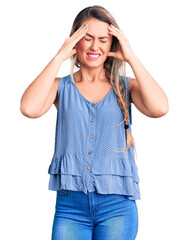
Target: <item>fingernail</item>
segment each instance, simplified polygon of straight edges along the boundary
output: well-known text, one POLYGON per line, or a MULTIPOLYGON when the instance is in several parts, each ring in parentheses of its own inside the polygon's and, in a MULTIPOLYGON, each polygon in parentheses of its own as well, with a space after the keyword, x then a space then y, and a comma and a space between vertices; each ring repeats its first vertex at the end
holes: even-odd
POLYGON ((86 27, 86 23, 84 26, 86 27))
POLYGON ((83 25, 80 26, 80 27, 81 28, 83 25))

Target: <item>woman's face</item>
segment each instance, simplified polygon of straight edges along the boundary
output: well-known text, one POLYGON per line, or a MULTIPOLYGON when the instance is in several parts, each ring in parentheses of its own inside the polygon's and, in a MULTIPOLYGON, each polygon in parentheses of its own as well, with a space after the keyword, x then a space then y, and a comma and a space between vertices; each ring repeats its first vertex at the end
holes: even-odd
POLYGON ((88 24, 88 27, 85 36, 76 44, 77 48, 77 56, 80 63, 80 66, 84 65, 86 67, 98 67, 104 64, 105 61, 110 50, 112 41, 112 36, 109 32, 108 28, 108 23, 98 20, 94 18, 89 18, 91 19, 87 19, 82 23, 83 25, 88 24))

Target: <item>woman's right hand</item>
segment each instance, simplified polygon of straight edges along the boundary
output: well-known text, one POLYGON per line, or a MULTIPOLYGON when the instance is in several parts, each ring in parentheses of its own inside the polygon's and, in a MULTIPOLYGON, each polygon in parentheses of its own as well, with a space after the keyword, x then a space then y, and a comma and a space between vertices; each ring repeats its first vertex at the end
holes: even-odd
POLYGON ((87 28, 87 23, 86 26, 82 26, 73 33, 71 37, 66 38, 64 43, 58 52, 57 55, 60 55, 64 61, 69 58, 77 52, 78 51, 74 48, 77 42, 86 34, 87 28))

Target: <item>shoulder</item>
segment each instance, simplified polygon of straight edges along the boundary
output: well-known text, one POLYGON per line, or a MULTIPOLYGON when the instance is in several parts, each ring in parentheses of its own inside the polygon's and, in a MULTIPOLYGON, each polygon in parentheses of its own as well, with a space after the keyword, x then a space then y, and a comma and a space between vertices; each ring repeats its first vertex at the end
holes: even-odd
POLYGON ((61 88, 61 85, 65 84, 66 80, 67 82, 69 78, 69 75, 66 75, 66 76, 59 78, 61 77, 56 78, 53 84, 54 84, 54 86, 57 90, 58 92, 59 85, 61 88))
POLYGON ((53 84, 56 89, 57 90, 58 90, 58 86, 61 79, 62 78, 59 77, 55 78, 55 80, 53 84))
MULTIPOLYGON (((126 83, 128 87, 129 85, 129 89, 127 90, 130 90, 126 93, 129 94, 129 104, 132 102, 131 97, 131 89, 135 86, 136 82, 136 79, 132 78, 127 76, 126 79, 126 83)), ((123 82, 124 88, 126 91, 125 84, 124 80, 122 76, 120 76, 121 78, 122 83, 123 82)))
POLYGON ((133 103, 133 96, 134 94, 133 91, 134 93, 136 89, 139 89, 138 83, 136 79, 134 78, 130 78, 129 76, 129 103, 133 103))
MULTIPOLYGON (((132 78, 131 78, 127 76, 126 79, 127 86, 129 83, 129 93, 134 83, 133 81, 136 79, 132 78)), ((124 76, 120 76, 120 78, 124 85, 124 89, 125 87, 125 83, 123 77, 124 76)))
POLYGON ((135 88, 135 86, 137 83, 136 79, 134 78, 128 77, 129 79, 129 93, 134 86, 135 88))
POLYGON ((58 101, 60 91, 59 90, 61 87, 63 82, 65 82, 65 81, 68 77, 70 75, 66 75, 68 76, 60 77, 55 78, 55 81, 53 83, 53 88, 56 92, 56 96, 54 102, 54 104, 57 110, 58 110, 58 103, 59 99, 58 101))

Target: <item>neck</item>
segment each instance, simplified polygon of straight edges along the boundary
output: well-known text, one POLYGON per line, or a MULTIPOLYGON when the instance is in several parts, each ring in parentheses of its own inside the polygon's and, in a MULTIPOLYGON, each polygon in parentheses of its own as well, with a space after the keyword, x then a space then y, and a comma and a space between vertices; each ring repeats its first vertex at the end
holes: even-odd
POLYGON ((80 82, 87 83, 93 83, 97 82, 96 83, 100 81, 107 81, 106 74, 105 76, 105 71, 103 67, 95 68, 89 68, 83 67, 81 66, 79 71, 78 71, 76 75, 77 75, 77 80, 78 78, 80 82))

